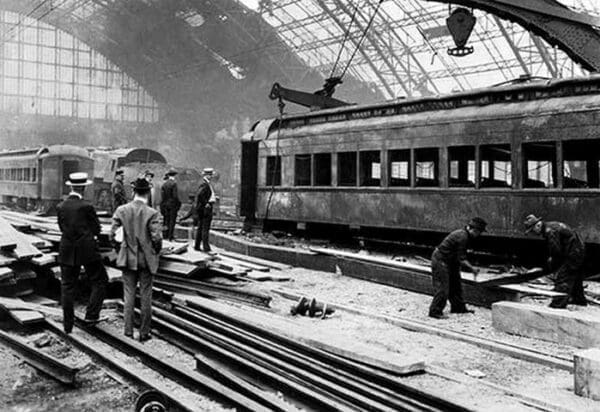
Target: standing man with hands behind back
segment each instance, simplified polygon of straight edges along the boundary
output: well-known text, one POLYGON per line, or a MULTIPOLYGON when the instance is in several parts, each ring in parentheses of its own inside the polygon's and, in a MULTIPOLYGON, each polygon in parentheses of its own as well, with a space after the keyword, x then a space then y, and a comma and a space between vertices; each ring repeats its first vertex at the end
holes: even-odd
POLYGON ((60 242, 58 259, 61 269, 61 301, 63 309, 63 328, 66 333, 71 333, 74 322, 74 304, 76 283, 83 265, 91 287, 91 291, 84 321, 90 324, 100 322, 100 313, 105 294, 108 279, 105 268, 102 262, 96 237, 101 233, 101 227, 95 210, 91 203, 83 199, 86 186, 92 183, 88 178, 87 173, 71 173, 66 184, 72 188, 66 199, 57 206, 57 214, 58 224, 62 233, 60 242))
POLYGON ((136 286, 139 281, 140 288, 141 308, 141 323, 139 335, 139 340, 144 341, 150 339, 152 288, 152 277, 157 273, 160 251, 162 246, 161 225, 159 212, 147 205, 152 185, 144 178, 138 178, 132 185, 134 193, 134 199, 129 203, 118 208, 114 213, 110 236, 111 241, 115 242, 115 235, 118 228, 123 227, 123 239, 118 249, 117 266, 123 269, 124 309, 125 336, 133 337, 133 320, 136 286))
POLYGON ((471 265, 466 258, 466 253, 469 243, 480 236, 486 229, 487 223, 481 218, 475 217, 462 229, 455 230, 448 235, 435 250, 432 255, 432 277, 435 293, 429 309, 429 316, 438 319, 444 319, 443 311, 447 301, 450 301, 452 313, 474 313, 466 307, 462 295, 462 287, 460 271, 461 267, 472 272, 477 275, 480 271, 471 265))
POLYGON ((211 252, 211 248, 209 242, 209 235, 210 227, 213 215, 213 207, 217 198, 210 182, 214 174, 214 168, 205 168, 202 173, 203 178, 191 209, 189 213, 180 220, 184 220, 193 215, 197 218, 198 223, 198 227, 196 235, 194 249, 199 251, 202 243, 202 249, 206 252, 211 252))
POLYGON ((163 184, 161 190, 161 211, 163 211, 164 217, 164 222, 166 229, 165 238, 172 242, 173 239, 175 226, 177 218, 177 213, 181 206, 181 202, 179 199, 177 183, 174 177, 179 173, 172 167, 167 173, 168 179, 163 184))

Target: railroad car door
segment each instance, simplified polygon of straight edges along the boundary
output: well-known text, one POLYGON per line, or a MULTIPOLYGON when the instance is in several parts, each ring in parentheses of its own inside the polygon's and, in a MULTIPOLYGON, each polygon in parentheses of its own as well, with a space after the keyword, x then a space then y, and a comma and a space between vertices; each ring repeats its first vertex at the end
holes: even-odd
POLYGON ((240 167, 241 175, 240 210, 240 216, 243 216, 247 218, 254 218, 255 214, 257 189, 258 161, 258 141, 243 141, 242 144, 241 169, 240 167))
POLYGON ((62 178, 59 183, 62 187, 62 194, 67 195, 70 191, 70 187, 64 184, 68 180, 70 173, 74 173, 79 171, 79 161, 73 160, 63 160, 62 174, 62 178))

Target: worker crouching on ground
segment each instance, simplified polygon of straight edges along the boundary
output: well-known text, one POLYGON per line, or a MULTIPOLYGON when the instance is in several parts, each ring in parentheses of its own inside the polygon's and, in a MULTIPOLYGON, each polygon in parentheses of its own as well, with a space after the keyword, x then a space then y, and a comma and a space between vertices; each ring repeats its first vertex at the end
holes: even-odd
POLYGON ((124 321, 124 331, 126 336, 133 337, 133 320, 136 286, 139 281, 141 307, 141 323, 139 335, 139 340, 144 341, 150 339, 152 288, 152 278, 157 272, 159 260, 159 253, 162 247, 161 223, 159 212, 147 205, 151 186, 145 178, 138 178, 132 185, 134 193, 134 199, 129 203, 118 208, 114 214, 110 235, 110 239, 118 250, 117 266, 123 269, 124 321), (123 237, 120 245, 116 244, 115 235, 119 227, 123 227, 123 237))
POLYGON ((57 217, 61 235, 58 258, 61 269, 61 298, 63 310, 63 328, 66 333, 71 333, 74 322, 74 299, 76 283, 83 265, 91 287, 91 291, 86 311, 84 322, 92 324, 100 321, 100 313, 105 294, 108 279, 105 268, 101 260, 97 238, 101 231, 101 227, 95 210, 91 203, 83 199, 86 186, 92 183, 88 178, 87 173, 71 173, 66 184, 71 187, 71 191, 66 199, 57 206, 57 217))
POLYGON ((526 233, 532 232, 543 237, 546 241, 549 251, 548 270, 555 273, 554 278, 554 291, 564 293, 568 296, 554 298, 549 306, 555 308, 565 308, 570 300, 573 304, 587 306, 583 288, 583 266, 585 255, 585 246, 578 234, 567 225, 561 222, 550 221, 546 222, 532 214, 525 219, 526 233))
POLYGON ((486 231, 487 223, 482 218, 474 217, 465 228, 456 230, 450 233, 435 250, 432 255, 432 279, 435 293, 429 309, 429 316, 434 318, 445 319, 443 313, 447 300, 451 301, 451 313, 474 313, 466 307, 462 294, 462 287, 460 271, 463 268, 478 275, 479 270, 471 265, 466 258, 467 248, 471 241, 486 231))

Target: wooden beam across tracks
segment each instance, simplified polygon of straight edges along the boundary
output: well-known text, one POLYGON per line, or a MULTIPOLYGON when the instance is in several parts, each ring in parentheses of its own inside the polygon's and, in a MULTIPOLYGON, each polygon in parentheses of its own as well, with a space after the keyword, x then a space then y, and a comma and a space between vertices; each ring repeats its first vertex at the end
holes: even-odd
POLYGON ((205 360, 207 356, 246 376, 252 376, 268 383, 275 390, 282 392, 301 405, 309 405, 318 410, 351 410, 362 409, 380 411, 408 410, 413 411, 466 411, 464 407, 403 384, 395 376, 382 371, 295 341, 267 330, 241 321, 221 313, 206 313, 203 306, 187 300, 186 305, 174 304, 172 313, 156 308, 152 309, 155 316, 154 326, 172 342, 184 342, 183 346, 193 353, 202 352, 203 356, 196 358, 198 368, 213 369, 205 360))
POLYGON ((71 386, 75 385, 75 380, 78 369, 65 364, 58 359, 43 352, 36 348, 29 345, 21 339, 20 339, 0 330, 0 341, 18 353, 24 360, 28 364, 63 383, 71 386))

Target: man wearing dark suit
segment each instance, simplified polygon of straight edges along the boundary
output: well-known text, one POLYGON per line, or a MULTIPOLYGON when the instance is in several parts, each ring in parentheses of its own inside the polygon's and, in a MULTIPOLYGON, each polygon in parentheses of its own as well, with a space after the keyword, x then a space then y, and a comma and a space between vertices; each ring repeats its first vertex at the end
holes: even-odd
POLYGON ((123 183, 124 176, 124 172, 122 169, 118 169, 115 173, 114 181, 111 185, 111 189, 112 209, 113 213, 120 205, 127 203, 126 194, 125 189, 123 183))
POLYGON ((74 296, 76 283, 83 265, 91 286, 91 292, 85 316, 85 321, 91 324, 100 321, 100 312, 105 295, 107 280, 107 274, 101 259, 96 238, 100 233, 101 229, 99 221, 94 208, 91 203, 83 199, 85 187, 92 183, 88 178, 87 173, 71 173, 66 184, 71 186, 71 191, 66 199, 57 206, 58 224, 62 233, 59 249, 58 261, 61 266, 61 293, 64 318, 63 326, 66 333, 71 333, 74 321, 74 296))
POLYGON ((136 285, 139 281, 141 308, 141 323, 138 340, 143 341, 150 339, 152 288, 152 278, 157 272, 159 260, 159 255, 162 245, 161 225, 159 212, 147 205, 151 186, 145 178, 139 178, 132 184, 135 198, 129 203, 118 208, 113 215, 113 222, 109 238, 114 242, 118 227, 123 227, 123 237, 119 247, 116 265, 123 270, 124 320, 125 335, 133 338, 133 321, 136 285))
POLYGON ((200 250, 200 245, 202 242, 202 249, 206 252, 211 252, 209 241, 209 232, 213 214, 213 206, 216 200, 215 193, 210 183, 211 180, 214 174, 214 169, 210 168, 205 168, 202 173, 203 177, 203 181, 200 185, 191 210, 182 220, 183 220, 193 215, 197 219, 198 225, 195 241, 194 250, 200 250))
POLYGON ((164 222, 166 229, 165 238, 173 241, 174 229, 177 217, 177 213, 181 206, 181 203, 179 199, 177 183, 175 177, 178 173, 173 167, 167 172, 168 178, 163 184, 161 190, 161 208, 163 212, 164 222))
POLYGON ((150 186, 150 190, 148 194, 148 201, 147 205, 154 209, 154 198, 153 193, 154 189, 153 184, 154 173, 151 170, 147 169, 144 173, 144 178, 149 182, 150 186))

